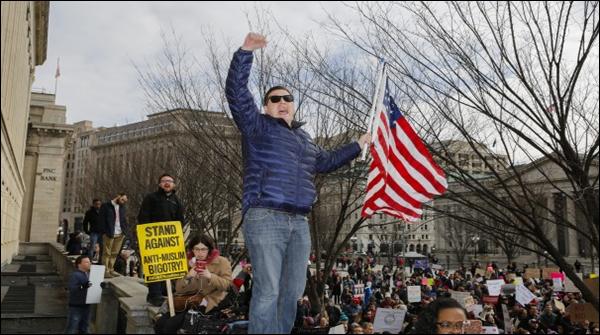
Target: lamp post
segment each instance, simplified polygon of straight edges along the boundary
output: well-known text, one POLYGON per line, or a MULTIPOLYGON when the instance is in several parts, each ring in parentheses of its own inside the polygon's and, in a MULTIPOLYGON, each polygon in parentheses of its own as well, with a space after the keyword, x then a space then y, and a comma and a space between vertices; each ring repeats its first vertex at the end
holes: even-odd
POLYGON ((475 235, 470 239, 473 241, 475 249, 475 260, 477 263, 477 256, 478 242, 480 239, 481 238, 477 235, 475 235))
POLYGON ((545 261, 545 265, 547 268, 548 264, 548 253, 545 249, 543 253, 544 255, 545 261))

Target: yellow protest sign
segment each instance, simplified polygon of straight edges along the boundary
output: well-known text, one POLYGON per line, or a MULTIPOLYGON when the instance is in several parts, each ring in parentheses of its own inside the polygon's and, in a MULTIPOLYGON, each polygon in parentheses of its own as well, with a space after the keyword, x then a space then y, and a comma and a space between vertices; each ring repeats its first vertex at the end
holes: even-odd
POLYGON ((142 264, 146 283, 162 281, 170 279, 180 279, 188 273, 185 249, 185 244, 182 227, 180 221, 173 221, 169 222, 161 222, 136 225, 142 264))

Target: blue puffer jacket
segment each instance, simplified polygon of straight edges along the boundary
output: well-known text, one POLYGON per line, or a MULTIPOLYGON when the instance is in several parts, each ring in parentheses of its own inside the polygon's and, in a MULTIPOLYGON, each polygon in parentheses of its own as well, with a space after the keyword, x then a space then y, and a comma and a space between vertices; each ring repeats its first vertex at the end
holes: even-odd
POLYGON ((235 54, 231 63, 226 83, 226 96, 234 119, 242 134, 242 146, 244 162, 243 214, 251 207, 269 208, 299 214, 308 214, 316 198, 314 180, 316 173, 325 173, 333 171, 357 157, 361 149, 357 142, 346 145, 337 150, 329 152, 323 150, 312 142, 307 132, 301 129, 302 123, 294 121, 291 127, 282 119, 278 119, 260 113, 248 88, 248 81, 253 60, 253 53, 239 49, 235 54))

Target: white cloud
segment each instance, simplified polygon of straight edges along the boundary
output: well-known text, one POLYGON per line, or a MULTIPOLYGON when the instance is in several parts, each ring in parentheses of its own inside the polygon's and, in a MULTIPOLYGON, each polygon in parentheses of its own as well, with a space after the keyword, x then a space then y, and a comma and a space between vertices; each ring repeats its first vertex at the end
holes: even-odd
MULTIPOLYGON (((186 45, 199 49, 202 45, 202 27, 208 27, 222 38, 224 45, 241 44, 245 35, 249 30, 245 12, 253 13, 254 4, 242 2, 134 2, 51 2, 49 26, 48 56, 46 62, 36 69, 36 79, 33 85, 34 89, 44 89, 48 92, 54 91, 54 75, 56 68, 56 59, 60 57, 61 76, 58 82, 57 104, 67 105, 67 121, 71 123, 83 120, 92 120, 95 126, 109 126, 142 120, 146 114, 143 94, 137 82, 137 74, 132 64, 152 60, 162 48, 161 31, 168 30, 172 26, 177 34, 183 36, 186 45)), ((258 5, 269 10, 294 33, 301 34, 309 30, 320 29, 317 23, 326 19, 322 5, 338 13, 344 10, 339 4, 321 4, 317 2, 263 2, 258 5)))

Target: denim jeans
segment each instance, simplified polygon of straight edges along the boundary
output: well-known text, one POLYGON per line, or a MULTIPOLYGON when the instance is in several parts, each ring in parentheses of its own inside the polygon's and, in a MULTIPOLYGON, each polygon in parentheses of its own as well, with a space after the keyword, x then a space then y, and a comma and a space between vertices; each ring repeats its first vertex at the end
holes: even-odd
POLYGON ((64 333, 71 334, 77 334, 79 333, 88 334, 89 332, 88 326, 89 328, 90 305, 83 306, 69 306, 68 312, 67 327, 64 333))
POLYGON ((296 316, 297 302, 305 290, 307 269, 311 245, 308 221, 305 216, 264 208, 250 208, 244 216, 243 231, 253 270, 253 282, 248 333, 263 334, 290 333, 296 316))

